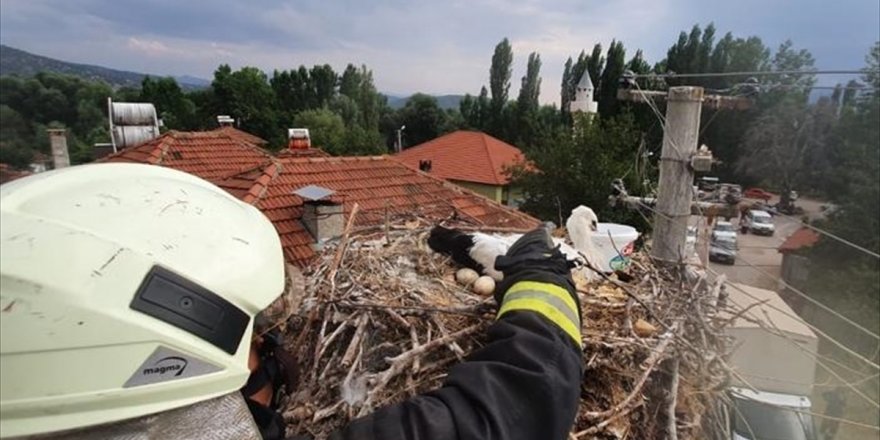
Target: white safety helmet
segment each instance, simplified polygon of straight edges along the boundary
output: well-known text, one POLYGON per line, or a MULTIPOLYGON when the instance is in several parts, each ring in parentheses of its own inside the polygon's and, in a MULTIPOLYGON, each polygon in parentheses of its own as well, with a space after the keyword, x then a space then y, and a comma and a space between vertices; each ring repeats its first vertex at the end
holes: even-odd
POLYGON ((284 262, 279 238, 272 224, 254 207, 243 203, 212 184, 188 174, 156 166, 128 164, 99 164, 67 168, 28 177, 0 186, 0 435, 5 437, 45 433, 117 421, 185 406, 237 390, 246 383, 253 317, 278 297, 284 287, 284 262))

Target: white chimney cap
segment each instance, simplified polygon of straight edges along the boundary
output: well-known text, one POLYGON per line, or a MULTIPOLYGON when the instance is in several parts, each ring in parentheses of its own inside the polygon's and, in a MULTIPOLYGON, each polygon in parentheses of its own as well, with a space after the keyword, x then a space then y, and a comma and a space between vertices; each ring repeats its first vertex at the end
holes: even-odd
POLYGON ((288 128, 288 139, 310 139, 309 129, 304 128, 288 128))

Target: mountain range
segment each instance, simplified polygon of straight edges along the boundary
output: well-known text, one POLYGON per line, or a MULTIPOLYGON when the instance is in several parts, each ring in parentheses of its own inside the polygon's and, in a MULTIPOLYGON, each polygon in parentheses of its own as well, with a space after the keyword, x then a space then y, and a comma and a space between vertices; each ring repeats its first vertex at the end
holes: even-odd
MULTIPOLYGON (((149 74, 115 69, 101 66, 68 62, 32 53, 5 45, 0 45, 0 75, 11 75, 28 77, 45 71, 73 75, 89 80, 101 80, 115 87, 139 87, 145 76, 163 77, 168 75, 149 74)), ((210 86, 211 80, 188 75, 173 76, 183 90, 195 90, 210 86)), ((445 109, 458 108, 463 95, 440 95, 436 97, 439 107, 445 109)), ((405 105, 410 97, 390 94, 384 94, 388 99, 388 104, 391 108, 398 109, 405 105)))
MULTIPOLYGON (((31 53, 5 45, 0 45, 0 75, 13 75, 27 77, 45 71, 73 75, 89 80, 102 80, 115 87, 139 87, 143 79, 147 74, 114 69, 100 66, 67 62, 31 53)), ((210 85, 210 80, 189 76, 175 76, 176 80, 182 89, 190 90, 204 88, 210 85)), ((148 74, 151 76, 161 77, 166 75, 148 74)))

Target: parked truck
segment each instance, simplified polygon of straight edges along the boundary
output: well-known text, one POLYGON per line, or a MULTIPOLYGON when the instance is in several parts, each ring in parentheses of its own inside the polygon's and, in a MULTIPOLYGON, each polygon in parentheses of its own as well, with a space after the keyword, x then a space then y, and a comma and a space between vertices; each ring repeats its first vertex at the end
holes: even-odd
POLYGON ((737 310, 751 308, 731 323, 725 333, 733 339, 733 349, 729 362, 735 372, 729 391, 732 403, 730 410, 732 439, 767 439, 816 440, 816 435, 812 418, 810 396, 813 388, 818 342, 816 336, 776 292, 740 284, 729 284, 727 290, 729 295, 728 300, 737 310))

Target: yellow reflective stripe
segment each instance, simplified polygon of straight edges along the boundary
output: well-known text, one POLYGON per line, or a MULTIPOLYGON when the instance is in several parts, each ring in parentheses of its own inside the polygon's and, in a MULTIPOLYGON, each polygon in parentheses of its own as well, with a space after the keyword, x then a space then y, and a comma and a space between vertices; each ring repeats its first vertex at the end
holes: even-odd
POLYGON ((542 282, 528 281, 522 281, 514 284, 505 294, 505 296, 511 294, 524 291, 536 291, 548 294, 557 298, 567 305, 570 310, 577 316, 579 315, 579 310, 574 300, 569 292, 565 289, 555 284, 542 282))
POLYGON ((580 330, 576 322, 574 322, 564 313, 552 305, 543 300, 531 298, 519 298, 503 302, 502 306, 497 316, 499 318, 508 312, 516 310, 524 310, 536 312, 544 316, 556 325, 572 338, 577 346, 581 347, 581 337, 580 330))

